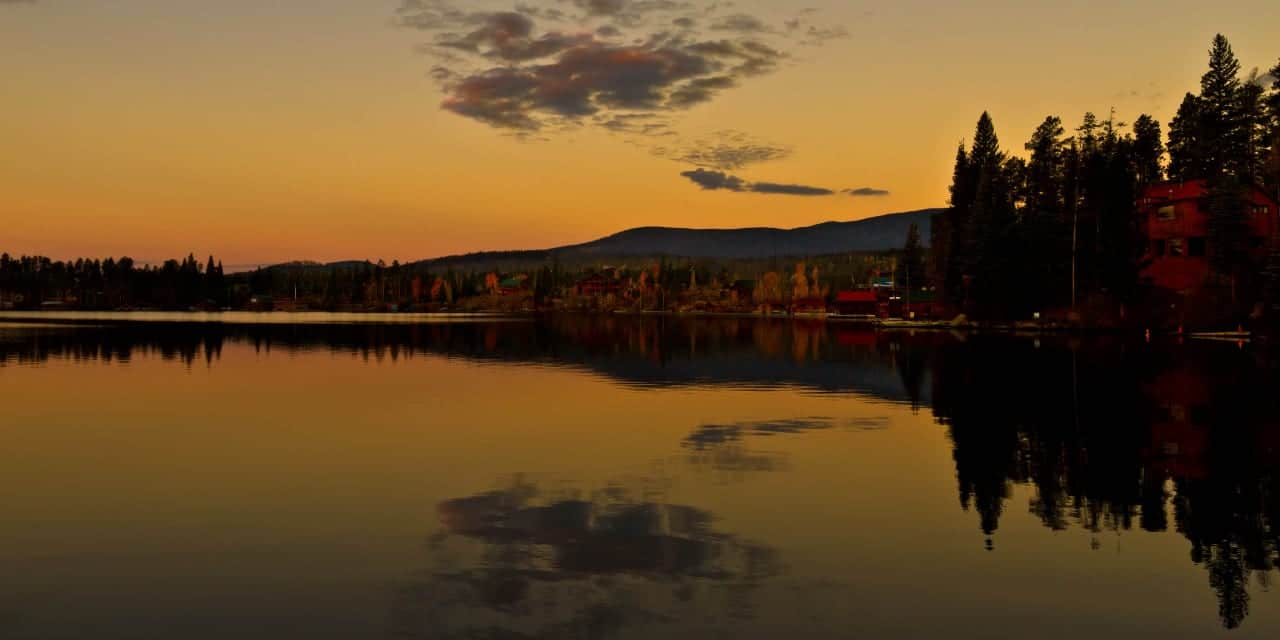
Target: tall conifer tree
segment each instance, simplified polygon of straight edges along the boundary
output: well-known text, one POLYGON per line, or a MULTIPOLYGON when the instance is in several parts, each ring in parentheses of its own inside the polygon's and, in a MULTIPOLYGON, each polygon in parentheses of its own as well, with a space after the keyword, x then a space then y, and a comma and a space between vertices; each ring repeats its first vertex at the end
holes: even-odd
POLYGON ((1133 130, 1133 145, 1132 149, 1135 168, 1135 177, 1140 184, 1149 184, 1163 180, 1163 161, 1164 147, 1162 143, 1162 135, 1160 123, 1148 114, 1142 114, 1134 121, 1133 130))

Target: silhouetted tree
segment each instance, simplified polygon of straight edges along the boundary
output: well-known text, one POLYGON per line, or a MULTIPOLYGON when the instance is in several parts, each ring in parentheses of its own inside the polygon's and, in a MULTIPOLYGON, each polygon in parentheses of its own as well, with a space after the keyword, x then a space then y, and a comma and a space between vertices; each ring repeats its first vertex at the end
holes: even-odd
POLYGON ((921 288, 926 285, 925 274, 925 256, 920 237, 918 224, 910 223, 902 252, 902 259, 897 280, 903 287, 921 288))
POLYGON ((1187 181, 1205 176, 1208 172, 1205 134, 1202 127, 1202 105, 1199 97, 1191 93, 1187 93, 1170 125, 1168 148, 1170 159, 1168 171, 1170 179, 1178 181, 1187 181))
POLYGON ((1150 115, 1142 114, 1133 123, 1133 138, 1132 149, 1135 178, 1139 184, 1146 185, 1163 180, 1163 162, 1164 148, 1160 123, 1150 115))

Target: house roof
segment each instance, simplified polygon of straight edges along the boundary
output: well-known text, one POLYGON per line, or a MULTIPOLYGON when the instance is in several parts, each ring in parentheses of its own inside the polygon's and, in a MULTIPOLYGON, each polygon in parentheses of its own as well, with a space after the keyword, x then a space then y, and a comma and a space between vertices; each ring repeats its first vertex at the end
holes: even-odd
MULTIPOLYGON (((1143 197, 1152 201, 1152 204, 1162 201, 1167 202, 1202 198, 1207 190, 1207 183, 1203 180, 1191 180, 1183 182, 1158 182, 1147 185, 1143 190, 1143 197)), ((1273 203, 1277 202, 1275 195, 1254 183, 1250 188, 1255 195, 1260 195, 1268 201, 1273 203)))
POLYGON ((868 290, 853 290, 851 291, 844 291, 838 292, 836 302, 877 302, 878 300, 876 292, 868 290))

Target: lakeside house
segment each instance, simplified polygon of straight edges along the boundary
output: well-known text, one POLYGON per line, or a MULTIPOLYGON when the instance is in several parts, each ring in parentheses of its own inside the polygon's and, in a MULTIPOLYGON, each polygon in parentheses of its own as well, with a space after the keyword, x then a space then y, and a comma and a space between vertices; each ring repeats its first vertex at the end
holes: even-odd
MULTIPOLYGON (((1209 257, 1213 250, 1209 242, 1209 221, 1206 184, 1203 180, 1178 183, 1165 182, 1149 185, 1144 189, 1139 205, 1139 213, 1144 225, 1147 242, 1147 256, 1150 261, 1143 274, 1156 287, 1188 294, 1204 285, 1211 272, 1209 257)), ((1259 262, 1263 259, 1280 223, 1280 207, 1274 197, 1256 186, 1249 189, 1247 200, 1248 249, 1259 262)))
POLYGON ((849 316, 881 316, 881 300, 876 290, 864 289, 841 291, 837 293, 835 304, 837 314, 849 316))
POLYGON ((622 290, 622 282, 618 279, 606 277, 605 275, 598 273, 593 273, 579 279, 575 285, 576 293, 581 296, 617 294, 622 290))

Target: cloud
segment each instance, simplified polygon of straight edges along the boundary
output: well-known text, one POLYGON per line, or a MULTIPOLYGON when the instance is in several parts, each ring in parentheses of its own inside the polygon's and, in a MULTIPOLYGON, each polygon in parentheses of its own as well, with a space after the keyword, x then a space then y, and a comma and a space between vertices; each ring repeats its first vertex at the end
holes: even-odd
MULTIPOLYGON (((793 18, 784 21, 785 34, 790 37, 796 39, 800 45, 814 47, 821 46, 829 41, 847 38, 851 35, 844 25, 827 25, 811 24, 811 18, 817 13, 816 9, 809 8, 800 10, 793 18)), ((864 12, 864 16, 870 15, 864 12)))
POLYGON ((706 78, 699 78, 691 81, 670 93, 670 105, 677 108, 685 108, 709 101, 717 91, 734 87, 738 84, 733 77, 725 75, 706 78))
POLYGON ((566 34, 559 32, 551 32, 534 37, 534 21, 527 14, 516 12, 500 12, 482 16, 479 27, 465 34, 446 33, 438 35, 434 41, 436 46, 459 50, 505 61, 524 61, 548 57, 576 46, 592 42, 593 38, 588 34, 566 34))
POLYGON ((723 130, 713 133, 710 137, 696 139, 674 147, 656 147, 651 150, 654 155, 694 166, 724 171, 735 170, 753 164, 769 162, 786 158, 792 153, 788 147, 756 139, 742 132, 731 130, 723 130))
MULTIPOLYGON (((716 17, 719 5, 671 0, 520 0, 512 10, 493 11, 480 2, 463 3, 458 0, 402 0, 396 15, 399 25, 428 33, 428 39, 419 50, 437 59, 430 75, 444 90, 441 108, 520 136, 608 123, 611 130, 645 134, 646 128, 623 127, 613 115, 650 114, 668 117, 709 102, 755 77, 778 71, 790 57, 784 43, 796 43, 745 12, 716 17), (704 34, 697 27, 703 18, 711 24, 704 34)), ((695 165, 734 168, 740 164, 707 164, 698 160, 695 165)))
POLYGON ((639 27, 647 23, 650 17, 655 15, 687 12, 693 9, 693 3, 673 0, 557 0, 561 4, 567 4, 583 12, 579 19, 586 21, 597 19, 606 19, 622 27, 639 27))
POLYGON ((612 132, 632 135, 652 137, 663 137, 677 135, 671 129, 670 123, 658 116, 651 114, 616 114, 595 118, 594 123, 612 132))
POLYGON ((696 169, 683 172, 679 175, 692 181, 705 190, 726 190, 740 192, 745 190, 745 184, 740 178, 721 172, 702 169, 696 169))
POLYGON ((686 49, 613 46, 593 41, 568 48, 552 63, 519 67, 498 67, 464 77, 446 85, 444 108, 498 126, 531 129, 540 129, 546 119, 575 119, 609 110, 665 111, 686 108, 710 100, 717 90, 734 85, 721 60, 686 49))
POLYGON ((834 191, 824 188, 792 184, 783 184, 760 182, 751 185, 750 191, 757 193, 786 195, 807 196, 827 196, 834 195, 834 191))
POLYGON ((811 46, 819 46, 829 41, 848 38, 850 34, 848 30, 842 26, 824 27, 810 26, 800 44, 811 46))
POLYGON ((856 197, 882 197, 891 195, 891 191, 869 187, 861 187, 863 188, 849 189, 844 190, 843 193, 856 197))
POLYGON ((722 190, 763 194, 805 196, 827 196, 834 195, 834 191, 824 188, 793 184, 784 184, 764 182, 750 183, 738 177, 724 172, 707 170, 699 168, 679 174, 695 183, 704 190, 722 190))
POLYGON ((430 74, 433 79, 443 82, 448 80, 454 76, 452 71, 442 66, 436 66, 431 69, 430 74))
POLYGON ((766 33, 772 30, 760 19, 747 14, 733 14, 724 17, 714 22, 710 28, 714 31, 729 31, 741 33, 766 33))
MULTIPOLYGON (((616 46, 590 39, 565 47, 554 61, 543 64, 497 67, 474 73, 446 83, 445 109, 501 127, 537 130, 552 120, 575 119, 609 110, 666 111, 685 109, 708 101, 721 90, 735 86, 737 78, 756 74, 776 63, 767 51, 753 48, 711 51, 693 46, 680 47, 616 46)), ((495 48, 504 59, 518 59, 530 52, 530 46, 542 46, 542 40, 523 43, 512 49, 495 48)), ((553 48, 563 43, 558 40, 544 45, 553 48)))
POLYGON ((536 18, 549 21, 557 22, 565 20, 567 17, 561 9, 553 8, 545 8, 539 7, 523 2, 517 2, 515 6, 515 11, 536 18))
POLYGON ((633 24, 642 20, 645 15, 653 13, 686 10, 692 6, 688 3, 671 0, 559 0, 584 11, 588 17, 596 17, 603 16, 620 20, 626 24, 633 24))
POLYGON ((745 40, 715 40, 692 43, 684 47, 690 52, 707 57, 708 59, 736 64, 729 70, 732 74, 745 77, 759 76, 775 70, 779 63, 788 55, 757 40, 743 39, 745 40))

